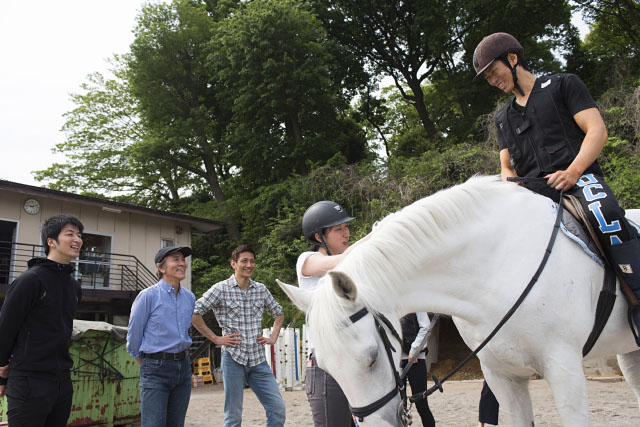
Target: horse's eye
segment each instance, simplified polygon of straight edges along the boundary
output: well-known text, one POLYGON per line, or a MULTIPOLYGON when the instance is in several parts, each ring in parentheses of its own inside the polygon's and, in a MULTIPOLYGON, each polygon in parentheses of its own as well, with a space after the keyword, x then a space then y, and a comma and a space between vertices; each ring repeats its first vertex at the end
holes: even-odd
POLYGON ((365 355, 365 360, 368 368, 371 368, 376 363, 378 356, 378 347, 374 347, 369 350, 369 351, 365 352, 366 356, 365 355))

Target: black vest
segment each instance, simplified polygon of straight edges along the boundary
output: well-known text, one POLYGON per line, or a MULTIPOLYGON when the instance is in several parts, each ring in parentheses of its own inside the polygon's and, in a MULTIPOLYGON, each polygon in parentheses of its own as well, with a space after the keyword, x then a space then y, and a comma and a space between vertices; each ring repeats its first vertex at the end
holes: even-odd
MULTIPOLYGON (((561 86, 568 75, 559 74, 537 79, 525 107, 521 113, 514 106, 515 98, 495 114, 494 121, 511 157, 512 164, 518 176, 541 177, 559 170, 566 169, 575 158, 579 151, 585 134, 576 123, 562 95, 561 86)), ((603 176, 601 168, 595 161, 585 172, 603 176)))
POLYGON ((402 331, 402 339, 403 337, 402 348, 404 353, 409 354, 410 352, 412 343, 414 342, 419 330, 419 324, 415 313, 410 313, 401 318, 400 320, 402 331))

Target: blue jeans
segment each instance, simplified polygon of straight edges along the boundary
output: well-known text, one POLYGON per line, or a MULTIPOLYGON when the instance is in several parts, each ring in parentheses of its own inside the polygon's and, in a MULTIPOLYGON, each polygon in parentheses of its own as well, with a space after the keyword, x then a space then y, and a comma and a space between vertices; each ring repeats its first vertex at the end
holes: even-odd
POLYGON ((141 409, 141 415, 142 427, 183 427, 191 392, 191 372, 190 361, 188 357, 180 361, 143 358, 140 367, 141 409))
POLYGON ((246 381, 256 395, 266 411, 266 427, 284 427, 286 413, 285 403, 280 393, 274 376, 266 361, 252 367, 235 362, 227 350, 222 353, 221 365, 225 395, 224 412, 224 427, 241 427, 242 419, 243 393, 246 381))

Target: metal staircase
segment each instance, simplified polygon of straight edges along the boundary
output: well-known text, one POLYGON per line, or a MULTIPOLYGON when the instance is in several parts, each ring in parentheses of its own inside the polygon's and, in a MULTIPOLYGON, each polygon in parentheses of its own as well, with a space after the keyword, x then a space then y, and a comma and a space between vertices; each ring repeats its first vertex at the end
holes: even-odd
MULTIPOLYGON (((192 361, 201 356, 215 344, 206 338, 192 326, 189 330, 189 333, 192 339, 192 344, 188 350, 192 361)), ((203 317, 204 320, 208 327, 214 331, 218 336, 222 333, 213 312, 209 310, 203 317)))

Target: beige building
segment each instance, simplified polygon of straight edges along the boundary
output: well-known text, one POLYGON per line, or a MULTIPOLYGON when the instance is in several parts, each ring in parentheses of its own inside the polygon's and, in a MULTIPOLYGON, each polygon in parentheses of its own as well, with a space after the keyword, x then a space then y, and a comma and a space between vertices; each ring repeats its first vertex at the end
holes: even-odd
MULTIPOLYGON (((102 320, 117 324, 126 324, 131 304, 138 292, 156 282, 154 256, 161 247, 172 245, 191 246, 192 233, 204 233, 223 227, 223 222, 180 214, 171 213, 113 201, 0 180, 0 300, 4 299, 9 284, 27 268, 27 261, 35 256, 43 256, 40 235, 40 225, 48 218, 56 214, 68 213, 78 217, 85 227, 81 255, 76 262, 76 278, 83 286, 83 300, 78 309, 78 318, 89 320, 102 320)), ((191 288, 190 267, 183 286, 191 288)))

